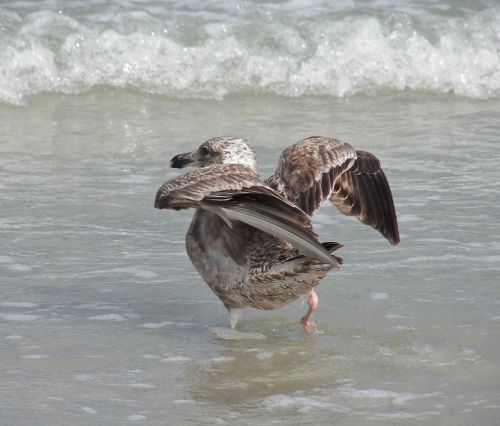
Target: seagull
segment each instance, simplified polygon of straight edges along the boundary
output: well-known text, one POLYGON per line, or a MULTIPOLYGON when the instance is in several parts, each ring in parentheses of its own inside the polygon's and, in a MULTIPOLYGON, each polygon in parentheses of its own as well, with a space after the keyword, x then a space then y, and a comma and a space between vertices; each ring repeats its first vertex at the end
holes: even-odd
POLYGON ((312 317, 318 306, 318 296, 314 289, 329 270, 340 267, 342 259, 333 253, 343 245, 333 241, 320 243, 311 223, 311 216, 328 200, 345 215, 353 216, 377 230, 394 246, 400 242, 396 213, 389 184, 376 156, 368 152, 354 149, 350 144, 334 138, 314 136, 303 139, 287 148, 281 153, 275 173, 263 182, 258 175, 256 157, 246 140, 237 137, 221 136, 204 141, 195 151, 174 156, 169 164, 174 168, 197 167, 197 169, 166 181, 156 193, 154 208, 179 210, 193 208, 195 212, 186 235, 186 249, 192 263, 201 276, 227 309, 231 328, 235 328, 243 308, 250 307, 267 310, 279 308, 303 296, 307 297, 308 311, 300 320, 306 330, 313 329, 312 317))

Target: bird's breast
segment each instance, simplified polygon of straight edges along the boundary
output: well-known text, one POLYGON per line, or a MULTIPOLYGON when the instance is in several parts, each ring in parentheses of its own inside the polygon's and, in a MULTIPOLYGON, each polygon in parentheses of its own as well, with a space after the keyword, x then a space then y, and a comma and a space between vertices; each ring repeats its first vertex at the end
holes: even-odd
POLYGON ((211 288, 218 287, 224 287, 228 288, 238 286, 243 280, 245 268, 244 256, 239 256, 243 259, 234 258, 235 254, 231 250, 234 244, 229 233, 231 231, 223 221, 223 220, 214 214, 203 210, 197 210, 192 221, 186 237, 186 249, 192 263, 203 278, 211 288))

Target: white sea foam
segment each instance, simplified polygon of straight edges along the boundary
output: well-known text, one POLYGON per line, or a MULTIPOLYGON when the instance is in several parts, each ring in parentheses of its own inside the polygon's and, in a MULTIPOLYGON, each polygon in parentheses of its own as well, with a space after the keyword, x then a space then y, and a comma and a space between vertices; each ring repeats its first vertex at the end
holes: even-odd
POLYGON ((120 7, 120 13, 116 13, 118 0, 97 4, 90 8, 79 7, 82 2, 76 1, 70 6, 62 0, 56 0, 47 5, 32 1, 12 6, 0 14, 3 33, 0 42, 0 100, 12 104, 24 103, 26 97, 43 92, 78 93, 100 85, 127 88, 181 98, 219 98, 234 93, 268 93, 286 96, 314 95, 341 96, 390 90, 413 90, 437 93, 450 93, 473 98, 500 97, 500 8, 494 7, 480 11, 450 6, 448 16, 442 10, 437 14, 430 8, 416 11, 402 4, 395 8, 384 7, 384 1, 369 8, 350 4, 333 6, 331 2, 322 1, 300 7, 292 1, 278 7, 271 3, 246 2, 245 7, 235 8, 232 3, 202 4, 187 9, 177 1, 129 3, 120 7))

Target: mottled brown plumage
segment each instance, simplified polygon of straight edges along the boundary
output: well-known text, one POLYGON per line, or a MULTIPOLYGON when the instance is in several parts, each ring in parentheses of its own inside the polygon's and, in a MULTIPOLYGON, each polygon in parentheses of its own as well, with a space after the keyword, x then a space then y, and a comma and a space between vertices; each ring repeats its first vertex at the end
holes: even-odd
POLYGON ((390 188, 379 161, 373 154, 365 151, 356 151, 348 144, 336 139, 321 137, 309 137, 285 149, 280 158, 276 172, 265 181, 268 185, 284 195, 288 199, 310 215, 319 209, 324 200, 328 199, 344 214, 357 217, 360 221, 376 229, 394 245, 399 244, 399 233, 396 214, 390 188))
POLYGON ((396 213, 389 184, 377 158, 371 153, 358 150, 356 159, 352 167, 339 177, 335 183, 334 189, 328 199, 344 214, 357 217, 362 222, 378 230, 391 244, 396 245, 400 242, 399 232, 396 213))
POLYGON ((175 209, 196 208, 195 213, 186 237, 186 246, 189 257, 200 274, 230 312, 248 306, 260 309, 274 309, 309 293, 309 311, 302 321, 307 326, 317 305, 317 297, 313 289, 330 269, 341 264, 343 260, 331 253, 342 245, 332 242, 320 244, 312 228, 310 217, 327 198, 345 214, 352 215, 378 230, 393 244, 398 244, 399 238, 396 216, 389 185, 376 157, 364 151, 356 151, 348 144, 335 139, 316 137, 307 138, 284 150, 275 173, 263 183, 258 176, 254 154, 242 138, 218 137, 204 142, 196 151, 175 156, 171 162, 172 167, 200 166, 198 170, 179 176, 164 183, 157 192, 154 207, 175 209))

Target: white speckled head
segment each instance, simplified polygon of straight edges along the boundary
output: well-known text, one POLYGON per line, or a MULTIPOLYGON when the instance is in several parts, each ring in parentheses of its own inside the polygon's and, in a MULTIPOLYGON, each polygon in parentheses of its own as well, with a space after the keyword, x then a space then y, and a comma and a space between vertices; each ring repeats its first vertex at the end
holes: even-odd
POLYGON ((255 154, 243 138, 224 136, 218 136, 210 139, 206 141, 195 151, 191 153, 179 154, 171 160, 171 166, 179 168, 190 166, 205 167, 217 164, 242 164, 248 166, 257 173, 257 167, 255 154))

